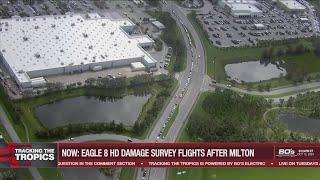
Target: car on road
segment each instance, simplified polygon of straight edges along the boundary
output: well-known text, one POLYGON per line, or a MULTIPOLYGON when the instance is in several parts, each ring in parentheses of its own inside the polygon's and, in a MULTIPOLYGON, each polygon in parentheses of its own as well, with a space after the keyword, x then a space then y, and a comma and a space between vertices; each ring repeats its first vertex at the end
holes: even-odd
POLYGON ((145 169, 142 176, 142 179, 146 179, 145 178, 147 174, 147 171, 145 169))

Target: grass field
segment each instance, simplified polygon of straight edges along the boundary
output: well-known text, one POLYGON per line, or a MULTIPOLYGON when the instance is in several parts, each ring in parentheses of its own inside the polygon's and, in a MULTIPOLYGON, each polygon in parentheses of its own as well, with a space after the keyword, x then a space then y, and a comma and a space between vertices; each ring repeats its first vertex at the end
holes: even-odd
POLYGON ((175 120, 177 115, 178 115, 179 109, 179 105, 175 110, 173 114, 167 124, 162 134, 162 138, 165 138, 166 137, 168 132, 170 129, 170 128, 175 120))
POLYGON ((193 169, 171 169, 168 175, 168 180, 215 180, 215 179, 220 180, 279 180, 283 180, 287 179, 294 180, 316 180, 320 179, 320 171, 316 168, 257 168, 222 168, 214 169, 197 168, 193 169), (186 171, 186 173, 181 175, 177 175, 177 171, 186 171))
POLYGON ((58 170, 59 169, 49 168, 41 168, 37 169, 39 170, 41 177, 42 175, 43 180, 65 180, 65 179, 58 170))
POLYGON ((121 172, 119 180, 129 180, 133 179, 131 180, 135 179, 134 176, 135 178, 135 173, 136 169, 132 168, 123 168, 121 171, 121 172))
MULTIPOLYGON (((207 74, 212 78, 222 82, 226 81, 227 77, 224 68, 227 64, 249 61, 253 61, 260 60, 263 50, 270 46, 260 47, 251 47, 229 48, 223 49, 213 46, 207 38, 204 30, 199 24, 196 19, 196 15, 193 13, 188 14, 188 18, 191 22, 197 31, 200 37, 202 43, 205 49, 206 55, 207 74)), ((320 58, 316 56, 313 52, 309 52, 301 55, 286 56, 278 60, 285 60, 285 65, 284 65, 288 72, 295 72, 302 69, 304 71, 308 74, 311 74, 316 72, 320 72, 320 58)), ((272 87, 286 86, 292 83, 284 78, 275 79, 262 82, 265 83, 270 83, 272 87)), ((304 39, 296 40, 296 42, 302 44, 306 47, 312 47, 312 41, 304 39)), ((286 44, 274 44, 272 45, 275 49, 286 48, 286 44)), ((258 83, 253 83, 252 88, 256 89, 258 83)))

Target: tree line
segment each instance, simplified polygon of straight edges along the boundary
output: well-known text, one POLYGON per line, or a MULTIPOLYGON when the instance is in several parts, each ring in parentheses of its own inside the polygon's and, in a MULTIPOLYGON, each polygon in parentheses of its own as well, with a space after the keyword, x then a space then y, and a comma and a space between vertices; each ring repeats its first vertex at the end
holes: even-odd
POLYGON ((312 118, 319 119, 320 119, 320 92, 308 92, 304 94, 299 94, 295 97, 291 96, 285 103, 283 99, 279 101, 281 102, 280 103, 279 106, 283 107, 284 106, 289 107, 293 107, 299 109, 303 111, 309 111, 308 116, 312 118))
POLYGON ((267 140, 266 133, 266 125, 262 120, 262 115, 271 104, 271 103, 262 98, 247 95, 241 96, 234 92, 227 90, 223 91, 218 89, 216 92, 210 93, 205 96, 205 98, 200 105, 203 112, 200 110, 194 111, 191 116, 187 125, 187 132, 193 140, 201 140, 207 142, 237 142, 244 141, 248 142, 265 141, 267 140))
POLYGON ((38 138, 45 139, 68 138, 75 135, 79 135, 83 133, 84 132, 92 134, 94 134, 106 132, 113 132, 119 134, 123 133, 127 130, 126 129, 122 123, 118 124, 117 124, 113 121, 110 123, 91 123, 75 124, 69 125, 65 127, 59 127, 51 129, 43 129, 36 132, 36 135, 38 138))

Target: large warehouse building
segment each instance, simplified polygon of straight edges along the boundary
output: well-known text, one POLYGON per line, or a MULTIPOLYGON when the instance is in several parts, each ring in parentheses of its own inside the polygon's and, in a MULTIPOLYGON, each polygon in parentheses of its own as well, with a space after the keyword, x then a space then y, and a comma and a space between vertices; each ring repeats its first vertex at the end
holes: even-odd
POLYGON ((122 66, 129 66, 135 62, 140 62, 147 68, 156 68, 156 62, 145 50, 153 45, 154 41, 146 35, 138 36, 130 36, 130 31, 133 31, 135 25, 129 19, 113 19, 101 17, 97 14, 77 15, 68 14, 70 15, 49 16, 3 19, 0 20, 0 57, 20 87, 23 89, 35 87, 41 84, 45 83, 45 76, 64 74, 69 74, 91 70, 93 71, 122 66))
POLYGON ((233 16, 238 18, 257 17, 261 17, 263 14, 263 12, 254 5, 257 3, 257 2, 253 0, 219 0, 218 3, 219 6, 223 8, 227 11, 233 16))

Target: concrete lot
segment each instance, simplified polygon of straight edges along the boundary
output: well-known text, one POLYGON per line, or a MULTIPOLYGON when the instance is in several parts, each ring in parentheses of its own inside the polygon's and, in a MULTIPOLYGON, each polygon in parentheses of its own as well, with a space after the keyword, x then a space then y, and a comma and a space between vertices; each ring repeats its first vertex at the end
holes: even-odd
POLYGON ((317 30, 317 26, 313 26, 316 22, 312 11, 301 15, 294 14, 290 14, 279 8, 275 5, 270 3, 270 1, 259 1, 259 5, 256 6, 263 11, 263 17, 257 18, 235 18, 216 5, 214 7, 211 3, 207 3, 206 7, 202 8, 197 11, 198 15, 197 17, 208 34, 210 40, 215 46, 222 47, 227 47, 248 46, 255 45, 260 40, 280 40, 294 38, 310 37, 310 36, 314 35, 317 30), (298 17, 305 17, 309 19, 308 21, 301 22, 298 17), (265 26, 260 29, 255 27, 254 24, 262 24, 265 26), (207 7, 211 5, 211 9, 207 7))

